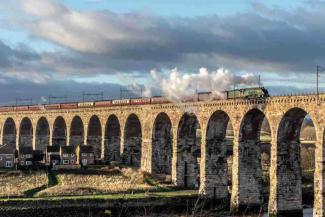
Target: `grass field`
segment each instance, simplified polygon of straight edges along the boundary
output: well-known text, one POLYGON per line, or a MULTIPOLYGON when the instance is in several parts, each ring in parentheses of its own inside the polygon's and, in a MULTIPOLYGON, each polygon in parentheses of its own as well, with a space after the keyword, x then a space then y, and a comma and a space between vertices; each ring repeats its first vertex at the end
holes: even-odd
POLYGON ((0 173, 0 197, 23 197, 28 196, 33 194, 33 190, 37 189, 43 186, 46 186, 48 182, 48 175, 44 172, 26 172, 14 171, 12 172, 8 172, 0 173))
POLYGON ((69 196, 114 194, 135 193, 152 191, 167 191, 172 190, 173 186, 166 184, 162 184, 147 174, 138 170, 128 168, 128 169, 113 168, 107 167, 100 168, 94 168, 86 170, 71 170, 57 171, 49 173, 45 172, 24 172, 16 171, 0 173, 0 197, 4 198, 21 197, 26 197, 30 198, 35 197, 52 197, 69 196))

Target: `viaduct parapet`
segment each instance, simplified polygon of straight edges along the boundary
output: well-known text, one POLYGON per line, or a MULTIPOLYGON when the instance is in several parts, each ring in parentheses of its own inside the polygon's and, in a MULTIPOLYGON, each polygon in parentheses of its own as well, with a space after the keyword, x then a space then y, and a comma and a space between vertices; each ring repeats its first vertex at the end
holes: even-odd
POLYGON ((1 140, 3 144, 10 144, 17 148, 24 146, 31 146, 35 149, 44 150, 45 145, 70 145, 87 143, 96 146, 96 157, 105 161, 120 161, 128 165, 139 167, 143 170, 152 173, 170 174, 175 185, 193 188, 197 188, 203 196, 223 199, 228 197, 226 146, 227 134, 227 129, 233 128, 233 154, 232 175, 231 208, 234 212, 246 207, 259 206, 264 203, 262 195, 262 174, 260 160, 260 135, 262 122, 266 120, 270 126, 271 139, 270 191, 268 201, 270 215, 302 216, 302 199, 300 161, 300 131, 303 120, 308 115, 313 122, 316 133, 316 139, 314 187, 314 217, 325 217, 325 163, 325 131, 325 94, 317 95, 281 97, 272 97, 262 100, 220 100, 205 102, 193 102, 174 104, 168 103, 164 104, 121 106, 94 108, 12 112, 0 112, 1 140))

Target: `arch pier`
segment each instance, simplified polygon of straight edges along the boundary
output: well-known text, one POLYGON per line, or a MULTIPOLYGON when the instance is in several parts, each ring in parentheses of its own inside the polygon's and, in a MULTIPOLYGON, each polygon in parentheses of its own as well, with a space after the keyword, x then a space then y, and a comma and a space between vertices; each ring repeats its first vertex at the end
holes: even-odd
POLYGON ((122 158, 122 162, 126 165, 139 168, 141 165, 141 158, 142 136, 142 132, 140 120, 136 114, 130 114, 127 119, 126 122, 124 130, 124 140, 122 158))
POLYGON ((41 117, 38 121, 36 127, 35 144, 35 148, 33 149, 40 150, 43 152, 45 152, 46 148, 50 143, 50 127, 48 122, 46 118, 45 117, 41 117))
POLYGON ((166 113, 161 113, 157 115, 154 124, 152 134, 152 174, 160 174, 171 175, 172 167, 172 143, 173 139, 172 134, 172 127, 170 119, 166 113))
MULTIPOLYGON (((84 139, 85 135, 84 131, 84 124, 80 116, 75 116, 72 120, 70 127, 70 132, 69 145, 75 146, 76 145, 84 144, 84 139)), ((61 135, 64 135, 62 131, 61 135)))
POLYGON ((254 108, 246 113, 243 117, 240 124, 238 141, 234 142, 234 150, 235 150, 233 158, 233 170, 238 172, 233 174, 233 182, 231 198, 231 209, 233 212, 242 211, 249 209, 254 209, 259 210, 265 201, 263 201, 262 188, 262 179, 261 156, 261 150, 260 133, 262 124, 265 118, 264 112, 254 108))
POLYGON ((197 118, 195 114, 191 113, 185 113, 182 117, 180 121, 178 126, 177 141, 177 165, 176 169, 177 177, 177 185, 187 188, 191 188, 198 189, 200 185, 200 165, 199 167, 201 156, 201 128, 197 118))
POLYGON ((104 148, 103 153, 104 151, 104 157, 103 157, 106 162, 113 162, 117 161, 117 162, 121 160, 120 152, 121 148, 121 133, 120 124, 118 119, 116 115, 110 115, 107 121, 105 128, 105 135, 104 148))
POLYGON ((202 183, 200 187, 200 192, 205 195, 211 198, 222 200, 228 197, 228 184, 227 163, 227 146, 229 142, 226 137, 228 125, 232 123, 231 122, 229 116, 223 111, 220 110, 213 113, 208 122, 206 132, 205 146, 201 149, 205 151, 202 154, 202 159, 205 165, 203 169, 204 178, 202 183))

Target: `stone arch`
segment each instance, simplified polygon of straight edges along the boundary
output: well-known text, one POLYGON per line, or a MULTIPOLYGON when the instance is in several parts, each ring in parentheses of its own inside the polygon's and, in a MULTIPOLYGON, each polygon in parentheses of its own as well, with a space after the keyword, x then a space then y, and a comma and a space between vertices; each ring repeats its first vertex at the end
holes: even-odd
POLYGON ((187 188, 193 188, 198 189, 200 185, 200 169, 201 147, 201 128, 198 119, 196 115, 192 113, 185 113, 182 117, 179 123, 177 130, 177 174, 178 184, 187 188))
POLYGON ((109 161, 109 162, 116 161, 120 161, 120 153, 121 133, 120 124, 119 120, 116 115, 110 115, 108 119, 107 120, 105 128, 105 144, 104 153, 105 159, 109 161))
POLYGON ((172 169, 172 143, 173 139, 172 130, 172 124, 170 119, 167 114, 162 112, 158 114, 154 122, 152 136, 152 172, 155 174, 160 174, 171 175, 172 169))
POLYGON ((82 119, 79 117, 81 116, 76 116, 72 119, 70 129, 70 134, 69 145, 75 146, 76 145, 80 145, 84 143, 84 125, 82 119))
POLYGON ((205 165, 205 194, 211 197, 223 199, 228 197, 228 173, 227 156, 227 152, 230 152, 229 145, 232 150, 232 144, 231 140, 227 136, 228 131, 233 130, 232 124, 230 118, 226 112, 219 110, 212 114, 208 122, 206 133, 206 142, 205 165))
POLYGON ((61 116, 60 116, 56 118, 53 125, 53 126, 52 145, 54 146, 58 145, 59 146, 66 146, 67 144, 67 130, 66 123, 63 117, 61 116))
POLYGON ((99 118, 95 115, 94 115, 90 118, 89 122, 87 134, 87 144, 92 145, 94 148, 94 152, 96 160, 101 158, 101 148, 102 134, 101 123, 99 118))
POLYGON ((140 121, 137 115, 135 114, 130 114, 127 119, 125 124, 124 131, 124 141, 123 154, 122 159, 124 164, 136 167, 140 168, 141 164, 141 159, 142 137, 142 129, 140 121))
MULTIPOLYGON (((304 121, 305 117, 310 115, 303 109, 295 107, 290 109, 282 116, 277 133, 277 151, 276 149, 277 157, 276 167, 277 181, 277 213, 280 214, 292 213, 296 216, 303 216, 302 211, 303 207, 302 200, 302 191, 301 156, 301 143, 300 138, 301 128, 304 121)), ((315 128, 314 122, 313 123, 315 128)))
POLYGON ((49 124, 46 118, 45 117, 41 117, 38 121, 36 127, 35 149, 38 150, 45 152, 46 148, 50 143, 50 129, 49 124))
POLYGON ((24 117, 21 121, 20 125, 19 136, 19 147, 32 147, 33 145, 33 127, 32 122, 28 117, 24 117))
POLYGON ((15 121, 11 118, 7 118, 4 124, 3 131, 3 136, 2 141, 3 145, 8 145, 14 149, 16 148, 16 139, 17 131, 15 121))
POLYGON ((263 198, 263 178, 261 156, 261 133, 262 125, 266 123, 266 124, 270 130, 269 122, 266 118, 265 114, 258 109, 255 108, 248 111, 244 116, 240 124, 238 142, 238 152, 234 161, 233 171, 237 171, 233 174, 235 186, 233 184, 232 195, 231 194, 232 200, 231 207, 233 211, 250 208, 250 209, 259 208, 268 198, 263 198))

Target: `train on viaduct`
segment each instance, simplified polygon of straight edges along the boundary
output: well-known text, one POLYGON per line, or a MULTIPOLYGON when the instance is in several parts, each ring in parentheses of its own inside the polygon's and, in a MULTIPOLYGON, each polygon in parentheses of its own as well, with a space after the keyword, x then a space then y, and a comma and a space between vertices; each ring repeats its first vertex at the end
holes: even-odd
POLYGON ((47 145, 59 145, 90 144, 96 146, 96 157, 106 162, 121 161, 128 165, 141 168, 145 172, 160 174, 169 174, 174 184, 182 187, 197 188, 202 196, 220 199, 228 198, 226 147, 226 131, 230 124, 233 130, 233 147, 232 184, 230 206, 234 212, 246 207, 259 206, 264 203, 262 195, 262 175, 260 161, 260 134, 263 121, 267 122, 271 131, 270 172, 270 190, 268 200, 269 215, 302 216, 302 189, 300 165, 300 131, 303 120, 308 115, 313 122, 316 131, 314 189, 314 217, 325 217, 325 108, 325 94, 315 95, 306 95, 270 97, 258 99, 192 100, 185 102, 173 103, 159 99, 139 99, 132 102, 126 100, 101 102, 91 102, 79 104, 69 104, 23 107, 1 107, 0 112, 0 139, 3 144, 11 144, 16 147, 31 146, 37 150, 42 150, 47 145))

